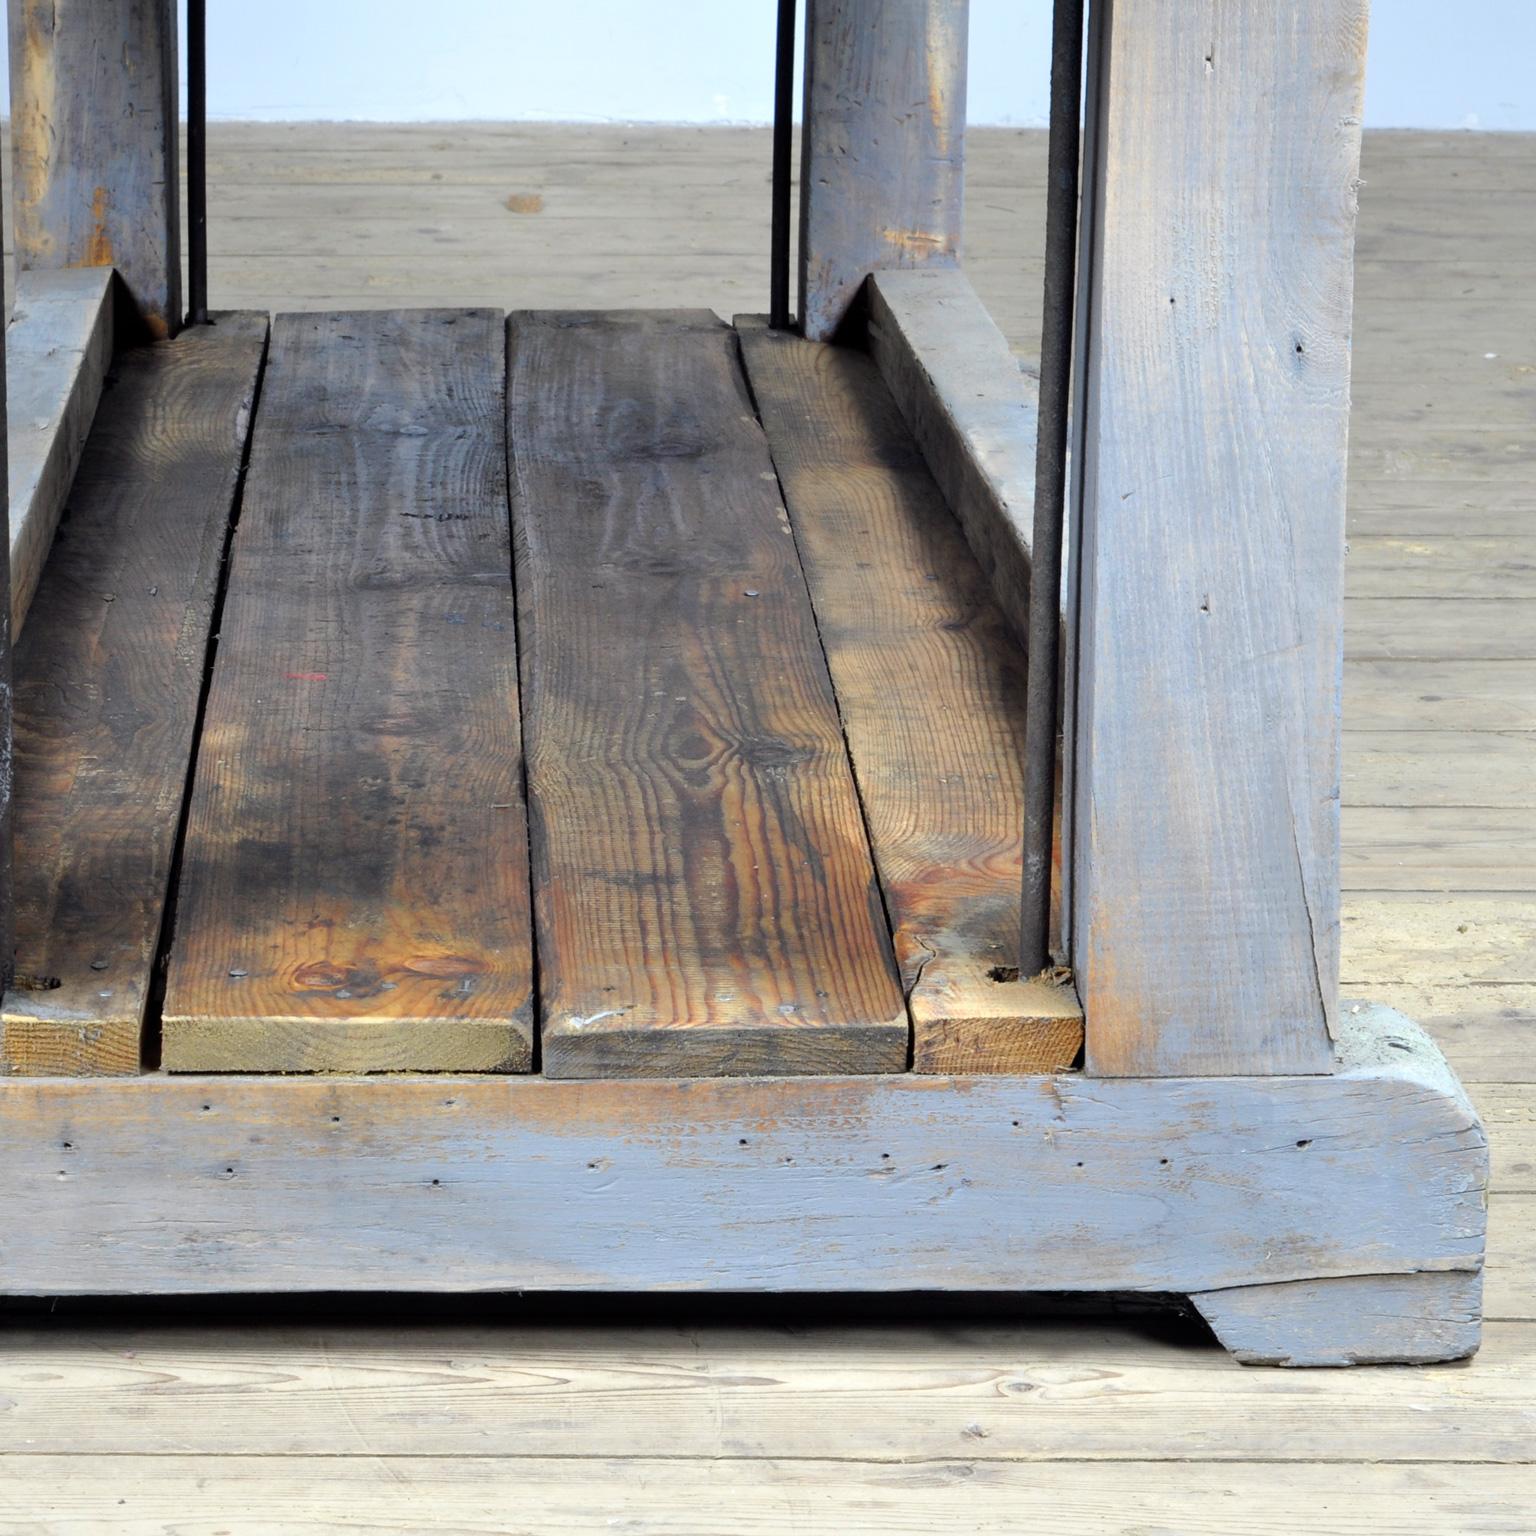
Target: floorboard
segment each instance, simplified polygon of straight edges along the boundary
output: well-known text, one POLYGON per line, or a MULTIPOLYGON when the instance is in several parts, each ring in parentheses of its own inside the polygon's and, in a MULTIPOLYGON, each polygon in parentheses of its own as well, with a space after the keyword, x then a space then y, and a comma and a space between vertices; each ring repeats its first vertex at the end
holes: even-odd
POLYGON ((790 528, 738 363, 735 334, 707 311, 523 314, 510 321, 509 416, 545 1075, 560 1077, 892 1072, 907 1066, 907 1020, 832 691, 790 528))
POLYGON ((172 1071, 527 1070, 532 1062, 532 967, 504 441, 502 317, 496 311, 376 312, 276 319, 191 806, 164 1017, 164 1064, 172 1071))
POLYGON ((58 531, 15 654, 15 854, 18 987, 6 995, 0 1041, 0 1070, 25 1074, 129 1074, 138 1070, 177 830, 181 818, 219 574, 267 332, 265 315, 227 313, 171 342, 127 351, 112 366, 58 531))
POLYGON ((1023 809, 1024 659, 993 593, 874 364, 867 356, 738 322, 747 367, 789 508, 838 698, 908 997, 916 1070, 945 1072, 1047 1072, 1071 1067, 1082 1047, 1082 1018, 1071 991, 1018 976, 1023 809))

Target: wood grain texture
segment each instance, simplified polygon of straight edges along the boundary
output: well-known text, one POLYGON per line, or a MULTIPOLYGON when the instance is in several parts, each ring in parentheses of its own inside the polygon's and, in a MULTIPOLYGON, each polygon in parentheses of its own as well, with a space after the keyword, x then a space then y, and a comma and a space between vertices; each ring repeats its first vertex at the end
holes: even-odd
POLYGON ((907 1063, 908 1028, 837 710, 788 520, 739 366, 734 333, 707 312, 519 315, 511 321, 509 411, 545 1074, 561 1077, 901 1071, 907 1063))
POLYGON ((173 335, 181 323, 177 14, 174 0, 9 0, 10 71, 14 137, 16 251, 19 268, 111 267, 119 271, 133 314, 150 339, 173 335))
POLYGON ((498 312, 450 310, 279 317, 274 327, 190 812, 164 1017, 164 1064, 171 1070, 527 1070, 532 1054, 531 945, 503 428, 503 336, 498 312))
POLYGON ((130 1074, 140 1070, 141 1038, 185 793, 218 579, 267 333, 265 315, 219 314, 214 324, 120 354, 110 373, 16 657, 16 898, 18 987, 7 993, 0 1021, 0 1074, 130 1074))
POLYGON ((578 1449, 584 1477, 608 1481, 596 1464, 649 1455, 717 1461, 829 1457, 926 1464, 961 1451, 982 1481, 997 1463, 1112 1462, 1117 1458, 1170 1457, 1181 1464, 1269 1462, 1278 1480, 1302 1462, 1458 1463, 1471 1487, 1487 1465, 1532 1461, 1530 1414, 1536 1406, 1536 1324, 1489 1322, 1475 1368, 1339 1372, 1309 1383, 1279 1372, 1238 1370, 1202 1327, 1132 1305, 1112 1314, 1041 1302, 915 1298, 598 1301, 588 1298, 429 1302, 262 1300, 259 1310, 182 1300, 127 1309, 118 1303, 11 1304, 0 1376, 12 1452, 73 1457, 77 1476, 98 1457, 570 1457, 578 1449))
POLYGON ((1331 1076, 1227 1079, 941 1078, 912 1075, 589 1083, 530 1078, 146 1078, 115 1082, 0 1082, 0 1190, 10 1225, 0 1260, 0 1294, 341 1290, 1104 1291, 1192 1292, 1342 1275, 1478 1269, 1484 1249, 1487 1142, 1476 1115, 1427 1037, 1400 1016, 1370 1008, 1341 1025, 1342 1070, 1331 1076))
POLYGON ((869 351, 898 404, 1021 646, 1027 642, 1038 414, 1038 376, 1022 367, 965 275, 960 270, 920 269, 875 273, 868 282, 869 351))
POLYGON ((108 267, 69 271, 24 273, 19 283, 6 336, 10 521, 11 621, 13 639, 20 634, 91 427, 113 351, 113 273, 108 267))
POLYGON ((960 253, 963 196, 968 0, 807 0, 800 208, 800 317, 806 338, 827 341, 846 320, 867 274, 883 268, 956 264, 960 253))
POLYGON ((1017 975, 1023 781, 1024 657, 876 364, 861 351, 806 341, 739 319, 745 360, 792 519, 854 766, 912 1019, 914 1068, 926 1072, 1040 1072, 1072 1066, 1081 1047, 1081 1014, 1071 989, 1033 987, 1017 975))
POLYGON ((1482 1272, 1451 1271, 1311 1280, 1201 1293, 1190 1298, 1217 1336, 1241 1363, 1292 1366, 1337 1366, 1361 1364, 1423 1364, 1459 1359, 1476 1353, 1481 1337, 1482 1272))
POLYGON ((1339 683, 1352 276, 1366 0, 1310 0, 1280 9, 1258 0, 1141 0, 1116 6, 1105 31, 1103 126, 1089 180, 1096 213, 1088 361, 1074 786, 1075 962, 1088 1021, 1087 1066, 1096 1075, 1328 1071, 1338 984, 1339 683))
POLYGON ((563 1536, 609 1536, 617 1524, 641 1525, 649 1536, 711 1536, 725 1525, 742 1536, 822 1536, 1012 1536, 1021 1529, 1048 1528, 1059 1536, 1176 1531, 1181 1536, 1287 1536, 1294 1531, 1390 1533, 1411 1518, 1414 1536, 1526 1536, 1531 1472, 1528 1464, 1479 1468, 1376 1466, 1364 1461, 1324 1467, 1231 1463, 1219 1467, 1115 1462, 974 1466, 963 1443, 944 1457, 905 1465, 889 1458, 761 1460, 717 1456, 678 1460, 661 1451, 651 1457, 574 1464, 570 1455, 502 1459, 478 1454, 452 1459, 350 1455, 320 1458, 74 1457, 19 1454, 6 1457, 7 1493, 22 1508, 47 1508, 55 1531, 90 1533, 110 1526, 115 1536, 157 1536, 188 1524, 188 1509, 212 1530, 236 1530, 259 1509, 263 1536, 412 1536, 447 1527, 457 1536, 502 1536, 513 1508, 526 1528, 559 1530, 563 1536))

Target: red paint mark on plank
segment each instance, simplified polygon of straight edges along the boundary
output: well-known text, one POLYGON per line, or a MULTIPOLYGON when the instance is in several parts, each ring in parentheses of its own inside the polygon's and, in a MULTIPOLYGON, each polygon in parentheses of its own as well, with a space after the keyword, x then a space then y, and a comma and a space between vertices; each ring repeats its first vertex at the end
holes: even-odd
POLYGON ((288 672, 284 674, 286 680, 301 681, 324 681, 329 680, 329 674, 322 672, 288 672))

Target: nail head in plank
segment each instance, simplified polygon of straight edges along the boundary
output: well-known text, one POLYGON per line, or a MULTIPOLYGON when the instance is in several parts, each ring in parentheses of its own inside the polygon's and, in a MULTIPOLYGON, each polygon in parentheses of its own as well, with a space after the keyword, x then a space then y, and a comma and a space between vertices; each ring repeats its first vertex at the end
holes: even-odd
POLYGON ((749 373, 787 500, 835 687, 890 917, 913 1025, 914 1069, 927 1072, 1042 1072, 1072 1066, 1082 1044, 1082 1017, 1072 990, 1016 979, 1023 809, 1024 657, 983 574, 874 362, 862 352, 798 339, 744 318, 738 324, 749 373))
POLYGON ((94 418, 113 351, 113 272, 109 267, 20 273, 6 338, 7 445, 10 518, 11 623, 13 640, 20 634, 94 418))
POLYGON ((834 698, 787 516, 739 365, 735 334, 708 311, 520 314, 510 321, 509 419, 540 972, 544 1072, 557 1077, 901 1071, 907 1064, 908 1028, 834 698))
POLYGON ((275 322, 196 775, 164 1014, 164 1065, 170 1070, 527 1070, 532 1048, 531 955, 503 426, 503 331, 498 311, 452 310, 280 316, 275 322))
POLYGON ((134 1073, 140 1067, 140 1040, 187 778, 219 571, 267 333, 265 314, 219 314, 215 324, 118 355, 70 489, 69 508, 41 577, 15 660, 17 752, 15 846, 18 987, 5 996, 0 1071, 26 1075, 134 1073))

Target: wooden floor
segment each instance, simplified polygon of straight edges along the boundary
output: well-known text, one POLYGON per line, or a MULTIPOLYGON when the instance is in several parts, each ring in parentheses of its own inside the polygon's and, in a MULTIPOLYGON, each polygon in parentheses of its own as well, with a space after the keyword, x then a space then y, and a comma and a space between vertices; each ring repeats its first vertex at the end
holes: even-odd
MULTIPOLYGON (((1291 1376, 1238 1369, 1197 1329, 1166 1318, 1025 1316, 958 1304, 942 1315, 862 1302, 840 1310, 713 1304, 243 1305, 27 1309, 8 1314, 0 1353, 0 1532, 320 1531, 1012 1531, 1038 1521, 1064 1531, 1528 1533, 1536 1497, 1536 906, 1536 301, 1529 281, 1536 240, 1536 144, 1516 136, 1368 136, 1360 250, 1346 674, 1345 973, 1351 997, 1375 996, 1419 1017, 1437 1037, 1488 1121, 1494 1157, 1485 1348, 1469 1365, 1291 1376)), ((706 305, 725 315, 763 308, 767 137, 744 132, 284 127, 216 130, 212 146, 214 302, 228 307, 485 306, 500 309, 706 305)), ((969 197, 972 277, 1022 353, 1034 348, 1043 150, 1037 137, 976 134, 969 197)), ((180 603, 204 601, 195 557, 180 603)), ((211 440, 205 474, 225 469, 211 440)))

